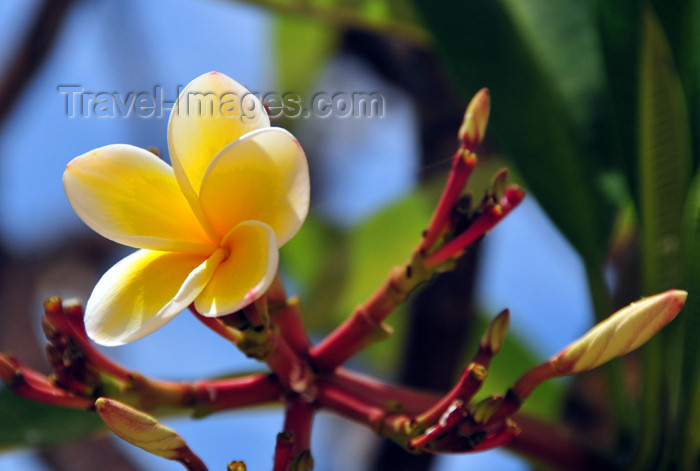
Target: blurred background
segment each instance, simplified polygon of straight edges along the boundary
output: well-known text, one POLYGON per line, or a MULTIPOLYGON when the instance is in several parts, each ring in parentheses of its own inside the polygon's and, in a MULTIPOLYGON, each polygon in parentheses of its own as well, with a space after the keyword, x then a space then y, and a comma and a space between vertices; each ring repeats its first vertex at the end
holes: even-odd
MULTIPOLYGON (((648 59, 643 38, 657 38, 680 14, 663 10, 658 25, 643 29, 649 2, 621 2, 620 7, 606 7, 597 2, 480 1, 338 0, 2 0, 0 10, 0 351, 14 353, 30 366, 46 373, 40 324, 42 300, 53 294, 86 299, 101 274, 130 251, 94 234, 75 216, 64 195, 61 181, 64 165, 76 156, 105 144, 122 143, 158 148, 167 161, 167 109, 160 117, 69 115, 63 86, 119 95, 160 90, 165 100, 174 101, 180 88, 202 73, 217 69, 256 92, 297 93, 307 106, 318 93, 375 93, 382 97, 383 116, 296 117, 273 122, 296 133, 309 158, 312 182, 312 211, 300 234, 282 249, 282 272, 290 293, 302 296, 306 323, 315 341, 343 320, 384 278, 392 266, 405 260, 425 227, 442 188, 467 100, 482 86, 491 88, 492 120, 470 188, 477 200, 490 184, 492 175, 503 166, 511 168, 510 179, 529 190, 525 202, 482 242, 476 245, 454 272, 440 276, 388 319, 397 334, 352 361, 351 366, 390 381, 436 391, 447 391, 467 363, 485 323, 506 306, 511 309, 512 329, 502 353, 495 360, 483 393, 503 392, 527 369, 552 355, 617 306, 681 280, 670 275, 659 282, 640 282, 637 212, 644 195, 634 156, 644 155, 635 130, 666 96, 663 91, 644 108, 645 66, 672 63, 684 29, 660 44, 651 39, 648 59)), ((0 388, 0 470, 177 470, 181 465, 150 456, 107 436, 94 419, 34 405, 0 388)), ((313 430, 312 450, 318 470, 383 470, 530 469, 529 463, 505 450, 458 456, 413 456, 375 437, 370 430, 322 413, 313 430)), ((106 353, 129 367, 161 379, 188 380, 260 368, 185 313, 151 336, 106 353)), ((250 470, 270 469, 282 410, 273 408, 223 414, 201 420, 167 419, 212 469, 222 469, 233 459, 245 460, 250 470)), ((561 418, 609 445, 613 432, 597 414, 610 409, 596 373, 571 390, 566 380, 541 387, 524 409, 543 418, 561 418)), ((672 191, 661 207, 678 220, 694 163, 671 174, 672 191)), ((679 144, 663 154, 692 149, 692 120, 668 125, 679 144)), ((680 99, 685 113, 695 118, 691 91, 680 99)), ((662 238, 681 224, 663 223, 653 237, 662 238)), ((679 258, 680 249, 671 247, 669 256, 679 258)))

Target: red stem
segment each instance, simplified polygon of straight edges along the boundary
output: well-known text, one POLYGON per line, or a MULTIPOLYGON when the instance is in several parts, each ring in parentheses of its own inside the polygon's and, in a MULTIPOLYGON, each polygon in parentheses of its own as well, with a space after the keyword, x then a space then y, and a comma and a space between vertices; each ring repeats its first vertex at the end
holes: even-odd
POLYGON ((496 206, 478 216, 474 222, 462 233, 430 255, 425 258, 425 267, 430 268, 434 267, 456 256, 491 229, 504 218, 521 202, 524 197, 524 192, 520 189, 516 187, 510 187, 506 191, 504 196, 496 206))
POLYGON ((403 302, 415 287, 432 276, 432 272, 415 268, 417 264, 415 257, 409 265, 397 266, 392 270, 388 278, 364 305, 357 307, 351 316, 347 319, 309 352, 312 362, 321 373, 329 373, 342 364, 359 351, 371 340, 373 335, 386 336, 391 332, 382 324, 384 320, 399 304, 403 302))
POLYGON ((204 463, 192 450, 186 447, 180 452, 184 455, 177 459, 177 460, 186 467, 188 471, 208 471, 207 467, 204 463))
MULTIPOLYGON (((369 337, 375 332, 383 331, 381 320, 377 322, 367 310, 361 307, 356 309, 352 316, 348 318, 317 345, 310 350, 309 355, 313 363, 320 372, 330 372, 364 348, 369 337)), ((385 314, 384 310, 379 314, 385 314)))
POLYGON ((482 365, 486 368, 488 368, 495 354, 492 349, 488 346, 484 347, 480 346, 479 347, 472 361, 474 363, 482 365))
MULTIPOLYGON (((266 341, 271 343, 271 349, 262 356, 256 358, 266 363, 277 376, 279 380, 288 390, 300 393, 306 391, 313 381, 313 374, 307 363, 300 358, 290 347, 282 337, 276 333, 274 329, 268 329, 266 341)), ((238 345, 245 341, 245 335, 242 331, 237 337, 233 328, 226 327, 218 318, 210 318, 202 316, 192 304, 190 309, 200 321, 223 337, 238 345)))
POLYGON ((300 310, 300 302, 297 296, 285 302, 284 306, 277 312, 271 315, 272 322, 278 326, 280 334, 292 349, 299 357, 304 358, 308 357, 311 344, 304 328, 300 310))
POLYGON ((241 339, 232 334, 232 330, 223 323, 220 318, 209 317, 201 315, 196 309, 192 303, 188 309, 194 314, 196 319, 203 323, 207 327, 225 339, 237 345, 241 339))
POLYGON ((281 385, 271 374, 252 374, 241 377, 197 382, 192 386, 195 398, 195 416, 200 416, 223 410, 228 410, 260 405, 280 400, 283 393, 281 385))
POLYGON ((294 458, 294 448, 295 440, 293 435, 283 432, 277 435, 274 457, 273 471, 287 471, 289 470, 294 458))
POLYGON ((445 395, 432 406, 422 414, 416 418, 417 423, 422 426, 434 425, 454 402, 458 400, 467 406, 472 398, 478 391, 486 377, 486 369, 481 365, 470 363, 463 373, 456 385, 445 395))
POLYGON ((526 399, 533 392, 535 388, 545 381, 562 375, 561 371, 558 370, 548 361, 529 370, 517 380, 512 389, 519 398, 526 399))
POLYGON ((409 416, 414 416, 425 410, 439 400, 439 396, 435 394, 414 390, 404 387, 389 385, 381 382, 372 377, 343 368, 338 368, 333 376, 327 379, 331 382, 355 396, 360 400, 385 408, 398 407, 409 416))
POLYGON ((294 437, 294 457, 305 451, 310 449, 310 441, 312 424, 316 408, 302 397, 295 395, 287 399, 286 406, 284 428, 284 432, 290 434, 294 437))
POLYGON ((435 211, 419 247, 421 251, 426 252, 432 247, 448 224, 451 211, 459 199, 471 173, 476 163, 476 156, 463 147, 460 147, 454 155, 452 161, 452 165, 447 182, 435 211))
POLYGON ((320 379, 317 384, 318 400, 319 405, 350 419, 365 425, 379 433, 382 425, 383 420, 386 416, 386 411, 381 407, 369 403, 359 398, 329 381, 324 379, 320 379))
POLYGON ((511 421, 507 420, 496 432, 490 435, 483 441, 473 448, 474 452, 487 450, 506 445, 510 441, 521 433, 521 429, 511 421))
POLYGON ((500 406, 493 414, 489 420, 484 424, 478 427, 484 429, 489 428, 491 429, 516 413, 522 405, 524 398, 519 397, 511 387, 507 392, 500 406))
POLYGON ((271 337, 274 344, 273 348, 267 356, 263 359, 285 387, 289 391, 293 391, 297 393, 304 393, 313 383, 313 372, 306 362, 299 358, 286 342, 283 338, 273 332, 271 337))
POLYGON ((425 433, 410 440, 408 444, 411 449, 419 450, 436 440, 441 436, 452 429, 466 417, 468 413, 463 406, 463 402, 459 400, 455 400, 448 407, 441 409, 442 413, 437 424, 427 429, 425 433))
POLYGON ((565 469, 569 471, 586 471, 590 470, 607 471, 617 469, 613 464, 599 453, 588 447, 573 435, 570 429, 559 424, 553 424, 522 414, 517 414, 514 418, 521 427, 523 432, 508 443, 506 447, 521 455, 546 464, 555 469, 565 469))
POLYGON ((257 303, 252 303, 246 306, 242 309, 243 313, 253 327, 254 328, 261 328, 265 326, 265 321, 263 317, 258 308, 258 302, 266 304, 266 302, 263 297, 262 302, 260 299, 257 303))

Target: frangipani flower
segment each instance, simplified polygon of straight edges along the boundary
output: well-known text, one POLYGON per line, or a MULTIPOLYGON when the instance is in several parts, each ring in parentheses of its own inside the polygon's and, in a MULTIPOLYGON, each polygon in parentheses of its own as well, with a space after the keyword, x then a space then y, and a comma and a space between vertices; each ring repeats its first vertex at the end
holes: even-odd
POLYGON ((138 339, 158 329, 193 302, 197 310, 205 316, 216 317, 231 313, 251 303, 265 293, 276 274, 279 248, 296 234, 307 214, 309 202, 309 178, 306 157, 297 140, 285 130, 272 127, 260 101, 242 86, 225 75, 214 72, 196 78, 184 89, 171 114, 168 126, 168 144, 172 167, 150 152, 130 145, 109 145, 76 157, 67 165, 63 180, 66 194, 73 208, 88 226, 105 237, 122 244, 140 249, 116 264, 100 279, 87 302, 85 320, 88 335, 97 342, 106 345, 119 345, 138 339))

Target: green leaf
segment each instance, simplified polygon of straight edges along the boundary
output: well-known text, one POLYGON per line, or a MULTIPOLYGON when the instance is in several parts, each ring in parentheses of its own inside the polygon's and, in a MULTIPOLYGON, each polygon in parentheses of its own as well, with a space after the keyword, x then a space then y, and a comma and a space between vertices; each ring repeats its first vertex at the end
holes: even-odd
POLYGON ((64 408, 43 404, 27 400, 18 396, 5 388, 0 388, 0 450, 24 446, 43 446, 54 445, 76 441, 105 430, 104 426, 100 418, 95 414, 90 412, 64 408))
MULTIPOLYGON (((683 89, 666 36, 651 6, 647 5, 643 8, 639 62, 638 129, 638 183, 640 212, 642 265, 645 292, 650 294, 673 288, 683 287, 683 264, 681 248, 681 229, 684 204, 692 168, 691 142, 688 115, 683 89)), ((671 401, 670 405, 671 414, 677 413, 682 378, 680 366, 684 348, 698 340, 684 333, 685 316, 681 316, 680 322, 673 324, 650 343, 646 353, 642 432, 639 446, 640 462, 651 463, 660 440, 659 419, 656 409, 662 390, 669 388, 671 401)))
MULTIPOLYGON (((483 86, 490 87, 492 99, 490 127, 500 138, 527 184, 545 210, 583 257, 588 265, 599 268, 604 256, 611 219, 611 214, 599 187, 596 163, 591 151, 586 151, 576 130, 576 122, 582 120, 569 107, 575 101, 572 85, 567 96, 558 85, 550 63, 545 63, 533 37, 532 28, 523 26, 522 14, 513 7, 514 3, 501 0, 441 1, 415 0, 416 5, 466 96, 483 86)), ((538 5, 559 2, 537 2, 538 5)), ((571 55, 578 51, 565 50, 571 55)))
POLYGON ((653 293, 680 286, 683 280, 680 240, 682 215, 692 167, 691 144, 688 116, 683 88, 666 38, 651 8, 647 8, 644 12, 639 75, 639 127, 638 131, 640 208, 642 235, 643 266, 646 291, 653 293))

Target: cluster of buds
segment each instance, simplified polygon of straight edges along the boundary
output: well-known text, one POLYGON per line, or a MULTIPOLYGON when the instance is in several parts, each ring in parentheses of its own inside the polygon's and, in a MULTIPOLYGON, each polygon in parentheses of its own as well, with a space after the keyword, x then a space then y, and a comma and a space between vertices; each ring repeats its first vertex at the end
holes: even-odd
POLYGON ((45 315, 42 319, 42 326, 48 341, 46 352, 52 372, 47 376, 24 365, 13 356, 0 353, 0 379, 15 393, 27 399, 60 407, 96 412, 116 435, 128 442, 158 456, 180 462, 189 470, 202 471, 208 469, 178 435, 145 411, 156 412, 162 411, 188 413, 200 418, 215 412, 269 403, 279 400, 283 390, 270 374, 256 374, 240 377, 200 381, 193 383, 179 383, 155 380, 124 368, 101 353, 87 337, 84 326, 82 306, 74 300, 62 301, 57 295, 44 302, 45 315))
POLYGON ((8 355, 0 354, 0 376, 10 388, 22 396, 40 402, 78 409, 91 409, 94 403, 91 398, 101 382, 99 371, 104 370, 106 374, 112 373, 120 377, 126 372, 107 360, 90 344, 84 331, 81 307, 75 302, 63 303, 57 296, 46 301, 44 306, 46 315, 42 320, 42 326, 49 343, 46 348, 48 359, 53 371, 52 375, 48 377, 23 365, 15 358, 8 355))
POLYGON ((548 361, 527 371, 504 396, 494 395, 475 403, 471 401, 486 378, 489 364, 492 358, 500 349, 507 330, 509 315, 507 309, 495 318, 481 339, 477 354, 467 367, 455 387, 426 411, 416 416, 396 415, 389 418, 385 425, 392 429, 389 435, 401 442, 411 451, 444 452, 481 451, 506 444, 521 431, 513 417, 538 385, 549 379, 581 373, 597 367, 616 357, 624 355, 641 346, 663 327, 676 317, 685 303, 687 292, 679 290, 671 290, 643 299, 622 309, 597 325, 548 361))
MULTIPOLYGON (((298 298, 288 298, 278 277, 264 295, 234 314, 217 317, 201 316, 193 303, 189 309, 203 324, 250 356, 267 364, 271 372, 185 383, 161 382, 124 369, 96 350, 86 335, 81 305, 51 297, 45 304, 44 330, 50 343, 46 350, 53 372, 49 377, 21 365, 15 358, 0 354, 0 377, 15 393, 30 399, 59 406, 96 411, 115 435, 153 454, 182 463, 189 470, 202 471, 208 469, 176 432, 160 424, 152 414, 178 411, 200 417, 219 411, 281 402, 285 410, 284 428, 277 438, 273 471, 308 471, 314 466, 309 448, 312 423, 317 410, 326 409, 364 425, 415 453, 460 453, 484 450, 505 445, 521 432, 515 415, 534 389, 545 380, 586 371, 640 346, 678 314, 685 300, 686 292, 673 290, 638 301, 614 314, 548 361, 526 372, 504 395, 495 395, 479 401, 474 399, 486 379, 492 358, 501 350, 510 321, 507 309, 495 317, 480 340, 478 350, 454 387, 442 397, 388 384, 350 371, 341 365, 369 344, 392 333, 383 322, 419 284, 454 266, 454 262, 521 202, 525 193, 516 186, 506 186, 506 171, 497 172, 492 185, 476 207, 464 189, 477 160, 475 149, 484 136, 489 113, 489 92, 483 88, 468 106, 447 184, 423 237, 406 264, 393 268, 385 282, 339 326, 316 345, 312 345, 303 326, 298 298)), ((228 466, 229 471, 245 470, 243 462, 235 461, 228 466)), ((546 430, 547 424, 534 425, 546 430)))
POLYGON ((468 106, 458 134, 460 144, 452 160, 452 168, 444 191, 420 245, 420 252, 425 255, 424 266, 429 269, 459 257, 465 249, 483 236, 511 212, 524 199, 524 192, 515 185, 506 187, 507 170, 503 169, 495 175, 492 186, 476 208, 472 208, 470 194, 462 196, 466 184, 477 162, 476 148, 483 140, 488 121, 490 106, 489 92, 485 87, 477 93, 468 106))

